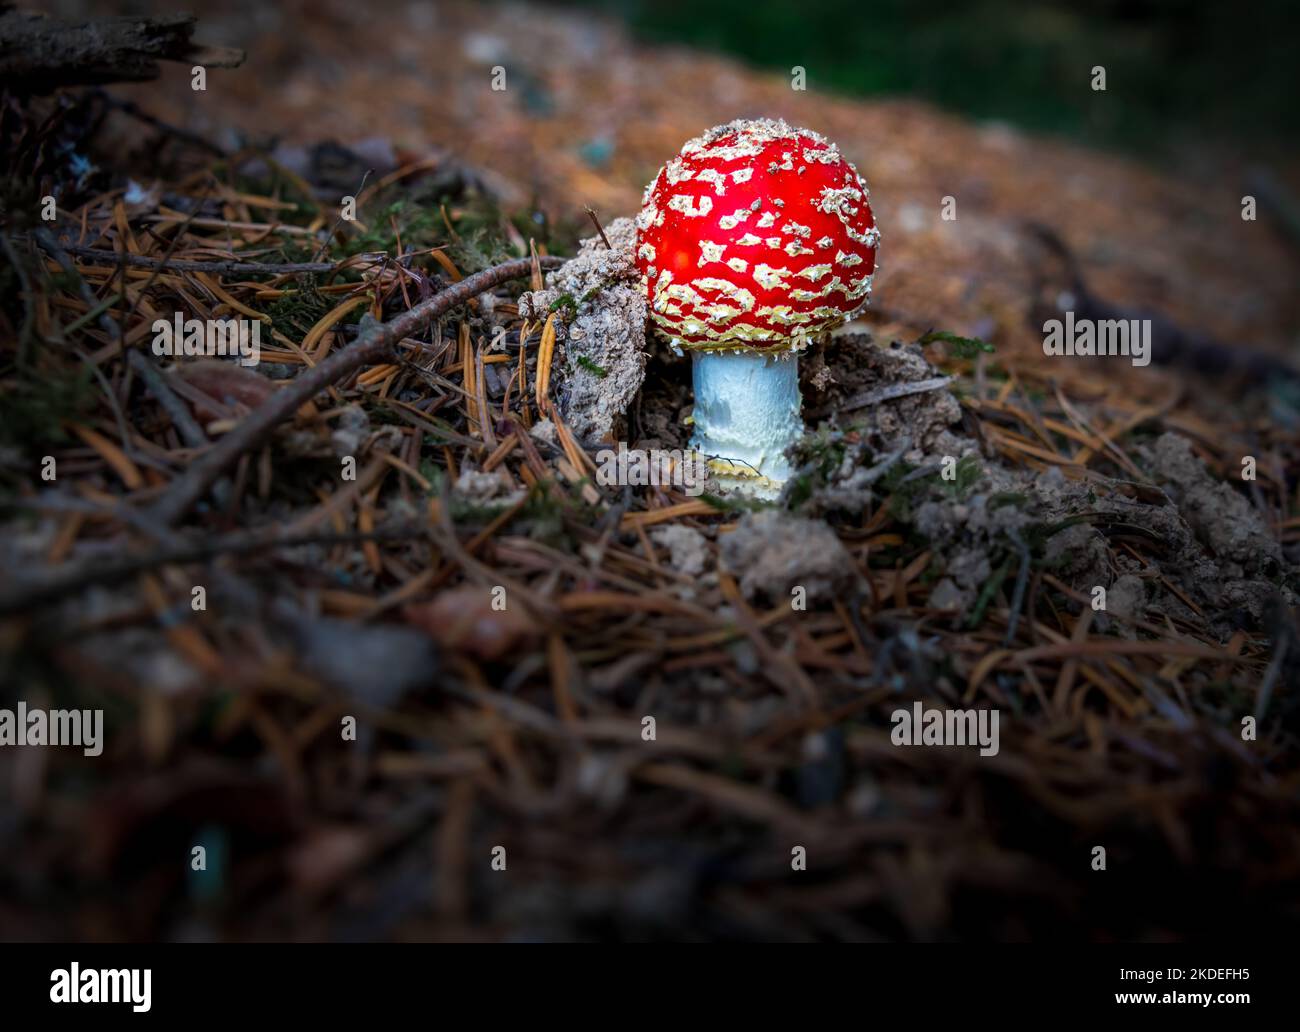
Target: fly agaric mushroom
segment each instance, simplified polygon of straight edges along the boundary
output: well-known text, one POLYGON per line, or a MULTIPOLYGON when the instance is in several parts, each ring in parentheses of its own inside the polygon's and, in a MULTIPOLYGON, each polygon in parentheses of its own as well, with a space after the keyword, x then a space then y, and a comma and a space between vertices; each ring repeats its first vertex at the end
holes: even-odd
POLYGON ((646 189, 637 225, 636 255, 652 320, 679 355, 682 348, 692 351, 695 399, 693 448, 706 456, 722 487, 772 498, 791 472, 784 450, 803 434, 796 354, 820 335, 857 314, 869 301, 878 241, 866 185, 833 144, 816 133, 771 119, 732 121, 687 142, 646 189))

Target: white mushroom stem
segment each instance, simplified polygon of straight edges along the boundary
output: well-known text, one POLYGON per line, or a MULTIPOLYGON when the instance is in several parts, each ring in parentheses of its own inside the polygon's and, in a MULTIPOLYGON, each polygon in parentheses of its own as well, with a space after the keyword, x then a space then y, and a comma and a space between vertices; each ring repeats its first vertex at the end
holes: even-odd
POLYGON ((693 353, 694 415, 695 432, 690 446, 706 456, 720 460, 711 464, 723 487, 773 498, 792 471, 784 450, 803 434, 797 352, 789 351, 773 355, 749 350, 697 351, 693 353))

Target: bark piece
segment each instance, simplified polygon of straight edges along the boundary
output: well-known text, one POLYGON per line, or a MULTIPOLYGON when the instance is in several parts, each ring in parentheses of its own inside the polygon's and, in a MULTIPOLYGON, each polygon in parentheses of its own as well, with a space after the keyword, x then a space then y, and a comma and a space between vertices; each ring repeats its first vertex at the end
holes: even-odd
POLYGON ((151 80, 160 76, 159 60, 168 60, 213 67, 236 67, 244 61, 244 51, 232 48, 206 47, 191 41, 197 20, 190 14, 177 14, 153 17, 113 17, 68 21, 0 4, 0 85, 26 93, 47 93, 64 86, 88 85, 151 80))

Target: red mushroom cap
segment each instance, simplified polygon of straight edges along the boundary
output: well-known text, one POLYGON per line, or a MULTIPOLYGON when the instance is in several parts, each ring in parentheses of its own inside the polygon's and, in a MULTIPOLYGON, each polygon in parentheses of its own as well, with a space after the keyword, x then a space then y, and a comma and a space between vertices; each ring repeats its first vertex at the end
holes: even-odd
POLYGON ((676 346, 698 349, 747 348, 778 351, 805 346, 812 338, 852 317, 869 302, 878 241, 867 189, 854 167, 822 136, 777 120, 735 120, 689 141, 647 188, 637 226, 637 258, 652 320, 676 346))

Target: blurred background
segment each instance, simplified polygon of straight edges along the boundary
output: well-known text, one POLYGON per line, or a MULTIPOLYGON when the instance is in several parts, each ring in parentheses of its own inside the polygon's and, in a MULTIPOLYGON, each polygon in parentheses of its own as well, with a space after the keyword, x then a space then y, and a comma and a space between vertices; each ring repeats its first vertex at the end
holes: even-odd
POLYGON ((638 38, 661 43, 679 43, 734 56, 760 68, 786 73, 792 64, 806 65, 814 88, 864 96, 911 96, 978 120, 1004 120, 1026 129, 1072 137, 1093 145, 1116 147, 1151 158, 1189 157, 1216 139, 1228 139, 1267 149, 1292 137, 1300 122, 1293 99, 1297 76, 1283 41, 1296 37, 1296 5, 1277 0, 1236 5, 1180 0, 1093 0, 1089 2, 1002 0, 962 4, 937 0, 826 0, 802 5, 725 0, 705 5, 680 1, 617 0, 605 3, 567 4, 614 15, 627 23, 638 38), (1089 61, 1106 66, 1111 88, 1124 99, 1120 104, 1090 103, 1080 89, 1079 66, 1089 61))

